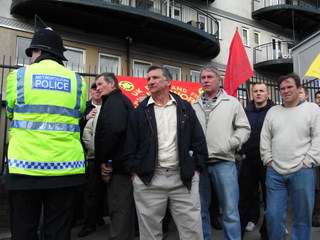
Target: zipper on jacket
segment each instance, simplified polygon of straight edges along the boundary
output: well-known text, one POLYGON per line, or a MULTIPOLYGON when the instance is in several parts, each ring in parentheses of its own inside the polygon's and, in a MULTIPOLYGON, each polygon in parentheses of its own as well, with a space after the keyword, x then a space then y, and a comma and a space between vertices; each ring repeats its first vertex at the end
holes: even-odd
POLYGON ((150 115, 148 114, 150 110, 145 110, 145 112, 149 125, 150 128, 155 141, 157 147, 156 148, 155 164, 155 168, 157 166, 158 160, 158 139, 155 133, 155 131, 152 126, 151 120, 152 116, 148 116, 150 115))

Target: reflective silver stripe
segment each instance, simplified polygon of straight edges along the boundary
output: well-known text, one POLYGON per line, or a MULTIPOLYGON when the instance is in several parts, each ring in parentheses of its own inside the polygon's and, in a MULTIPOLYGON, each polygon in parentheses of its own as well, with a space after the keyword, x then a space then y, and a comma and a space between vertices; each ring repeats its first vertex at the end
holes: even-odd
POLYGON ((77 73, 75 73, 77 82, 77 93, 76 102, 75 109, 79 110, 80 108, 81 101, 82 87, 82 80, 81 76, 77 73))
POLYGON ((14 113, 13 112, 14 109, 9 107, 7 102, 6 106, 7 104, 6 109, 6 111, 10 113, 14 113))
POLYGON ((72 109, 64 107, 48 105, 33 105, 17 104, 19 105, 15 105, 14 112, 21 113, 43 113, 56 114, 73 117, 78 118, 80 117, 80 113, 79 110, 75 109, 72 109))
POLYGON ((24 104, 24 78, 26 67, 22 67, 17 70, 17 100, 18 104, 24 104))
POLYGON ((71 169, 84 168, 85 166, 85 162, 84 160, 78 161, 58 162, 39 162, 27 161, 15 159, 8 159, 8 163, 9 167, 13 167, 23 169, 42 170, 62 170, 71 169))
POLYGON ((27 121, 25 120, 13 120, 12 122, 12 126, 10 127, 15 128, 28 129, 37 130, 56 131, 63 131, 76 132, 80 132, 80 129, 78 124, 56 123, 46 122, 27 121))

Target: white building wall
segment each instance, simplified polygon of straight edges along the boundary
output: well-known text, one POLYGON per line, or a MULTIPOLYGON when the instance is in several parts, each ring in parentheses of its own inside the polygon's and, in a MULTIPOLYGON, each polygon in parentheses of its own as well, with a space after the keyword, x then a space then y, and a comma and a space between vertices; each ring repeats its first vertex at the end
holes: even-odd
POLYGON ((218 0, 211 4, 211 8, 212 7, 237 15, 247 18, 251 18, 251 7, 252 9, 251 1, 253 0, 218 0))
POLYGON ((260 33, 260 45, 263 44, 271 43, 273 37, 274 38, 285 41, 292 39, 287 37, 276 32, 277 28, 273 31, 273 27, 266 27, 261 25, 260 21, 252 20, 252 2, 255 0, 239 0, 235 1, 229 0, 224 1, 216 1, 211 4, 211 14, 217 19, 221 20, 220 28, 221 26, 220 47, 221 49, 220 54, 212 61, 222 64, 226 65, 228 60, 229 54, 229 48, 236 29, 237 27, 241 38, 242 36, 242 28, 248 29, 249 33, 249 45, 245 47, 250 63, 253 64, 253 50, 255 46, 254 39, 254 31, 260 33), (217 11, 213 10, 217 9, 217 11))
POLYGON ((11 0, 0 0, 0 16, 7 18, 13 18, 10 13, 11 0))

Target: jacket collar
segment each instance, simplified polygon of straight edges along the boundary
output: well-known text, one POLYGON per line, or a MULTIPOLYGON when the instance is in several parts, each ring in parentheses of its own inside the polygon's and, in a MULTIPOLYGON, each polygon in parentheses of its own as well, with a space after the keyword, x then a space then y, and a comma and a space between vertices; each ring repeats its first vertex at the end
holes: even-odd
POLYGON ((102 97, 101 97, 104 103, 106 101, 108 97, 115 94, 119 92, 123 92, 118 88, 114 89, 113 91, 106 95, 102 95, 102 97))
POLYGON ((274 104, 272 100, 268 99, 267 102, 267 103, 264 107, 258 108, 256 108, 253 100, 250 101, 247 107, 248 110, 250 111, 259 112, 264 110, 267 109, 272 108, 270 107, 274 106, 274 104))
MULTIPOLYGON (((178 108, 179 107, 183 109, 186 109, 186 106, 184 101, 176 94, 172 92, 169 92, 171 97, 173 98, 172 101, 175 101, 178 108)), ((151 98, 151 96, 149 96, 143 100, 140 104, 139 106, 145 109, 145 108, 149 107, 149 105, 153 106, 152 101, 151 103, 152 99, 149 103, 149 101, 151 98)))

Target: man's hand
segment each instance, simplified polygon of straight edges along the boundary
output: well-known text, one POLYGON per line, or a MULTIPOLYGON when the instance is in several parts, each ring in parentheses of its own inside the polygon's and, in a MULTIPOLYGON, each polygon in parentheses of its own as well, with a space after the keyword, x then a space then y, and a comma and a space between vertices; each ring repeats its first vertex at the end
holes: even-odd
POLYGON ((267 163, 267 166, 272 166, 272 162, 274 161, 271 161, 267 163))
POLYGON ((103 162, 101 165, 101 174, 102 176, 106 176, 110 174, 112 171, 112 169, 106 167, 106 166, 103 162))
POLYGON ((308 167, 304 162, 302 167, 305 168, 311 168, 309 167, 308 167))
POLYGON ((131 174, 131 180, 133 181, 137 176, 137 174, 133 174, 132 176, 131 174))
POLYGON ((96 108, 94 108, 89 112, 90 113, 86 115, 86 120, 88 120, 95 117, 97 112, 96 108))

